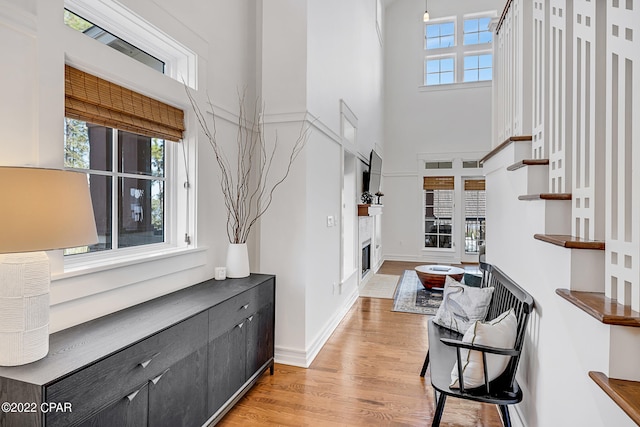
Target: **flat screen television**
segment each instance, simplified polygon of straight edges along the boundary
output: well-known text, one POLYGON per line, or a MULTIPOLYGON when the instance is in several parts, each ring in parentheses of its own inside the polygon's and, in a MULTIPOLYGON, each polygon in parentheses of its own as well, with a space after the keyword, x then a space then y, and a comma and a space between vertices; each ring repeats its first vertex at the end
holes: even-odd
POLYGON ((370 154, 369 165, 368 177, 369 181, 368 190, 374 196, 380 189, 381 177, 382 159, 373 149, 370 154))

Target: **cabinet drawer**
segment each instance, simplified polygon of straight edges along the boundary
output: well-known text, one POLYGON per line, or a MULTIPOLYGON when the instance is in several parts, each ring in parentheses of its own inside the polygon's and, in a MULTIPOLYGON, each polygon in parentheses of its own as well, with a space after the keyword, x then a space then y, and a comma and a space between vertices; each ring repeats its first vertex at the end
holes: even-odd
POLYGON ((247 318, 258 311, 263 306, 273 301, 274 284, 272 280, 248 290, 214 307, 209 310, 209 340, 213 340, 228 330, 242 322, 247 318))
POLYGON ((184 358, 206 344, 208 316, 206 312, 186 320, 79 371, 68 377, 57 382, 46 388, 46 402, 71 402, 73 411, 69 413, 61 412, 48 413, 46 417, 47 425, 72 425, 104 407, 134 391, 147 381, 161 374, 176 362, 184 358))

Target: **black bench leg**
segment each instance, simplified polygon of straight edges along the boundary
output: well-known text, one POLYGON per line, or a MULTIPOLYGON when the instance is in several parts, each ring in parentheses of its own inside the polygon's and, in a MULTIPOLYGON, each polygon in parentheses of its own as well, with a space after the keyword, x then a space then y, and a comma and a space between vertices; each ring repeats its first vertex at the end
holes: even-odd
POLYGON ((429 352, 428 350, 425 359, 420 375, 422 377, 424 377, 429 363, 429 352))
POLYGON ((438 399, 437 403, 436 410, 432 424, 432 427, 439 427, 444 408, 446 398, 446 394, 442 393, 440 393, 440 397, 438 399))
POLYGON ((500 412, 502 416, 504 426, 507 427, 511 427, 511 424, 510 417, 507 405, 499 405, 500 412))

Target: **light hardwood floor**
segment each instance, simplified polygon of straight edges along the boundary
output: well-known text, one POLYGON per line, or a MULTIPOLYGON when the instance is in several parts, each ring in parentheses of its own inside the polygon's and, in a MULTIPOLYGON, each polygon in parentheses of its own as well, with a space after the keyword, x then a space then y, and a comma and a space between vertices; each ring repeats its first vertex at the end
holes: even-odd
MULTIPOLYGON (((392 299, 359 298, 308 369, 276 364, 274 375, 264 374, 255 386, 227 415, 218 425, 225 426, 430 426, 434 411, 434 398, 428 375, 423 379, 419 375, 427 347, 427 316, 392 312, 392 299)), ((494 406, 451 398, 447 402, 440 426, 502 426, 498 412, 494 406)), ((392 263, 386 262, 380 270, 381 274, 399 274, 412 264, 392 263)))

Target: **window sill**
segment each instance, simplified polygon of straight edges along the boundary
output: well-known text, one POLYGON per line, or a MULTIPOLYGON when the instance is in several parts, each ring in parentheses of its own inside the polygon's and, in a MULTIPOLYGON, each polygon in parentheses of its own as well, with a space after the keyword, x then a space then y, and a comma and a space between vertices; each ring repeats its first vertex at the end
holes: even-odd
POLYGON ((206 251, 207 248, 200 248, 186 247, 178 248, 165 246, 155 250, 133 253, 120 254, 115 256, 87 259, 65 263, 65 267, 64 272, 51 274, 51 281, 61 280, 115 269, 144 263, 154 261, 173 258, 179 256, 194 254, 206 251))
POLYGON ((442 91, 459 90, 474 89, 479 88, 492 87, 492 81, 483 81, 479 82, 466 82, 428 86, 424 85, 418 86, 418 92, 435 92, 442 91))

